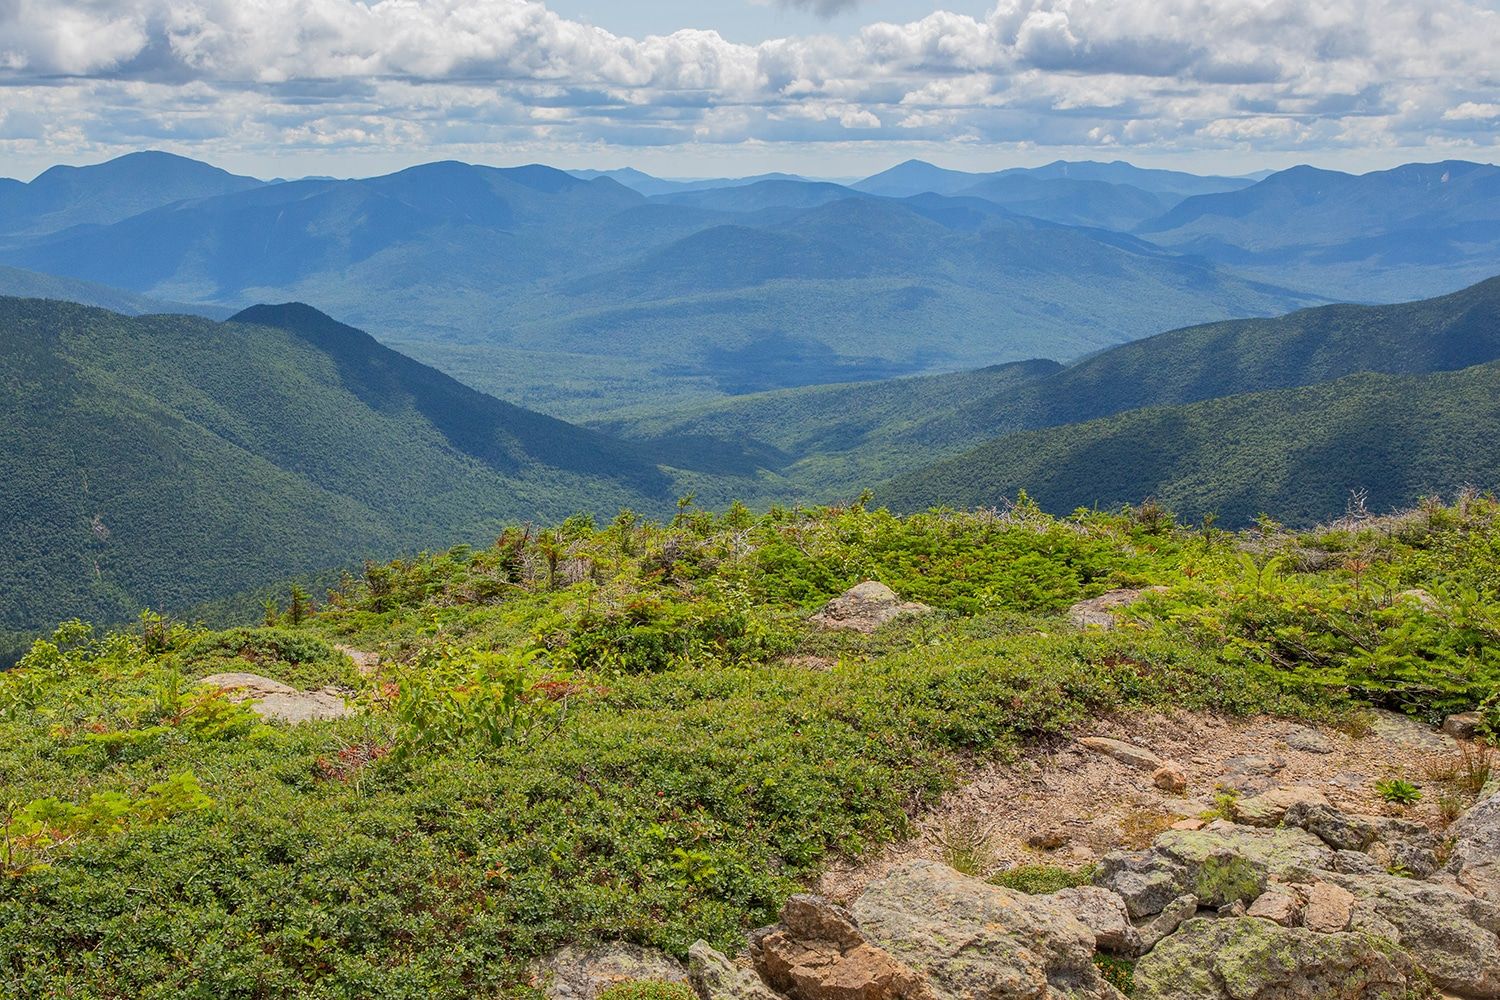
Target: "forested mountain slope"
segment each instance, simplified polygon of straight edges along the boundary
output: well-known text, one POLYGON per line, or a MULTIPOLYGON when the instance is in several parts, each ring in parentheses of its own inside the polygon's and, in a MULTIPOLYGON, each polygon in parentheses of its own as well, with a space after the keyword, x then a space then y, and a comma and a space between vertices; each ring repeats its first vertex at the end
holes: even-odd
POLYGON ((906 474, 877 492, 878 499, 901 511, 940 505, 964 508, 1000 505, 1023 490, 1047 510, 1071 511, 1079 507, 1114 508, 1150 497, 1190 521, 1212 514, 1229 527, 1243 527, 1264 512, 1298 527, 1327 522, 1342 513, 1356 492, 1376 511, 1409 506, 1425 496, 1451 496, 1464 486, 1493 491, 1500 481, 1500 362, 1459 371, 1410 376, 1364 373, 1309 387, 1245 394, 1180 406, 1153 407, 1082 423, 1008 435, 958 457, 906 474))
POLYGON ((185 316, 128 317, 98 309, 38 300, 0 298, 0 538, 8 558, 0 565, 0 626, 24 629, 74 615, 131 618, 145 605, 174 609, 305 571, 357 563, 361 557, 412 549, 456 536, 482 540, 503 520, 666 506, 672 484, 635 447, 487 397, 377 344, 373 339, 302 306, 252 308, 226 324, 185 316))
POLYGON ((1074 423, 1144 407, 1187 403, 1230 395, 1325 382, 1363 371, 1410 374, 1450 371, 1500 359, 1500 277, 1447 296, 1391 306, 1333 306, 1304 310, 1276 318, 1225 322, 1175 330, 1108 350, 1069 367, 1040 363, 997 367, 971 372, 857 385, 825 386, 750 396, 672 414, 645 414, 604 424, 609 431, 658 444, 677 438, 737 442, 760 457, 772 479, 745 488, 801 490, 816 495, 856 492, 882 472, 890 476, 1009 432, 1074 423))

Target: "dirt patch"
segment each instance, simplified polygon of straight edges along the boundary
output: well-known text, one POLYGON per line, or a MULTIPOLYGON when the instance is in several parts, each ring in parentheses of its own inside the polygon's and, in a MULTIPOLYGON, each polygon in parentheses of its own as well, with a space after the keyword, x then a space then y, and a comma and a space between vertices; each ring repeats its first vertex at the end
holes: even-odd
POLYGON ((1220 786, 1239 785, 1247 797, 1260 788, 1315 786, 1337 807, 1349 813, 1400 815, 1441 829, 1438 789, 1427 777, 1434 763, 1457 756, 1456 742, 1417 745, 1415 729, 1403 735, 1399 727, 1380 727, 1358 738, 1331 728, 1309 726, 1273 718, 1230 719, 1204 715, 1143 713, 1103 720, 1078 736, 1101 736, 1126 741, 1179 764, 1187 777, 1187 790, 1179 795, 1156 788, 1150 770, 1130 765, 1070 741, 1054 747, 1029 751, 1013 763, 985 763, 966 772, 959 787, 917 821, 918 835, 861 864, 838 862, 823 875, 815 891, 841 902, 852 901, 868 883, 900 863, 915 859, 943 860, 956 829, 961 839, 973 842, 975 829, 983 832, 979 875, 1027 863, 1079 867, 1118 847, 1141 847, 1175 822, 1195 817, 1214 807, 1220 786), (1382 801, 1373 784, 1385 778, 1402 778, 1422 786, 1425 793, 1419 804, 1403 810, 1382 801))

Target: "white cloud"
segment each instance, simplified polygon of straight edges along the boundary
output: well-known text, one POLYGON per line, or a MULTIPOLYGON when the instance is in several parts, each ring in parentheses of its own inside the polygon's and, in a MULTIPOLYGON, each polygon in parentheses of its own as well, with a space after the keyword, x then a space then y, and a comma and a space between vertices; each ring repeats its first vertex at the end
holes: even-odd
MULTIPOLYGON (((122 147, 216 127, 225 142, 440 146, 461 132, 471 144, 529 141, 630 143, 784 141, 794 121, 796 141, 870 141, 889 122, 941 141, 1031 141, 1041 145, 1120 145, 1164 149, 1259 143, 1292 147, 1485 142, 1483 126, 1500 110, 1500 15, 1487 0, 1323 0, 1000 0, 983 19, 942 11, 906 24, 873 23, 846 37, 806 36, 743 46, 701 29, 633 39, 560 16, 537 0, 0 0, 0 93, 49 124, 34 142, 122 147)), ((824 13, 855 6, 848 0, 793 0, 824 13)))

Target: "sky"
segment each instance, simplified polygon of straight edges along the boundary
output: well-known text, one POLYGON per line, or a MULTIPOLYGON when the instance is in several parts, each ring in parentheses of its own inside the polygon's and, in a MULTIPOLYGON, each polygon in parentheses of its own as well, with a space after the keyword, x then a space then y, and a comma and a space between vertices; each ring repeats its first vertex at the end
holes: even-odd
POLYGON ((1500 0, 716 0, 0 0, 0 175, 27 179, 53 163, 89 163, 143 148, 165 149, 259 176, 369 175, 443 157, 499 165, 541 162, 569 168, 634 166, 665 177, 739 176, 777 169, 825 177, 861 177, 913 156, 962 169, 990 169, 1068 159, 1114 159, 1207 172, 1243 173, 1304 162, 1357 172, 1417 160, 1500 158, 1500 0))

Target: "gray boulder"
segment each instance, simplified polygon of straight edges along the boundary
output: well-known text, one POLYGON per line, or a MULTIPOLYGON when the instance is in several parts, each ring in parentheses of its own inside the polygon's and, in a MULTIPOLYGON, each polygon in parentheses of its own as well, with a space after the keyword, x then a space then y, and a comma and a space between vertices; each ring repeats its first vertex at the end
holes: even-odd
POLYGON ((689 948, 688 979, 700 1000, 781 1000, 780 996, 768 986, 752 971, 742 968, 700 939, 689 948))
POLYGON ((600 993, 614 985, 633 980, 686 981, 686 971, 678 961, 663 952, 623 942, 615 942, 591 947, 567 946, 532 964, 531 971, 548 1000, 595 1000, 600 993))
POLYGON ((1349 925, 1350 930, 1383 937, 1409 952, 1436 985, 1466 997, 1500 998, 1500 906, 1434 883, 1385 874, 1353 875, 1326 872, 1322 877, 1350 892, 1354 898, 1349 925))
POLYGON ((251 701, 253 710, 264 719, 294 724, 345 717, 353 711, 338 691, 331 688, 302 691, 270 678, 251 673, 232 672, 204 676, 199 683, 225 692, 227 698, 235 702, 251 701))
POLYGON ((926 605, 913 602, 903 602, 887 585, 867 580, 855 586, 827 603, 821 611, 810 619, 811 624, 830 630, 846 630, 864 633, 872 633, 882 626, 898 618, 929 613, 933 609, 926 605))
POLYGON ((1500 904, 1500 782, 1492 781, 1482 798, 1449 828, 1448 833, 1454 838, 1448 869, 1463 887, 1491 903, 1500 904))
POLYGON ((1421 982, 1408 956, 1388 942, 1364 934, 1346 933, 1321 934, 1307 929, 1284 927, 1264 918, 1246 917, 1230 919, 1194 918, 1137 963, 1134 976, 1136 1000, 1403 1000, 1415 994, 1421 982))
POLYGON ((867 888, 852 909, 859 926, 871 941, 925 975, 934 995, 942 1000, 1034 1000, 1045 997, 1073 1000, 1118 1000, 1120 993, 1103 981, 1094 963, 1095 935, 1064 906, 1046 896, 1029 896, 970 878, 935 862, 918 861, 903 864, 867 888))

